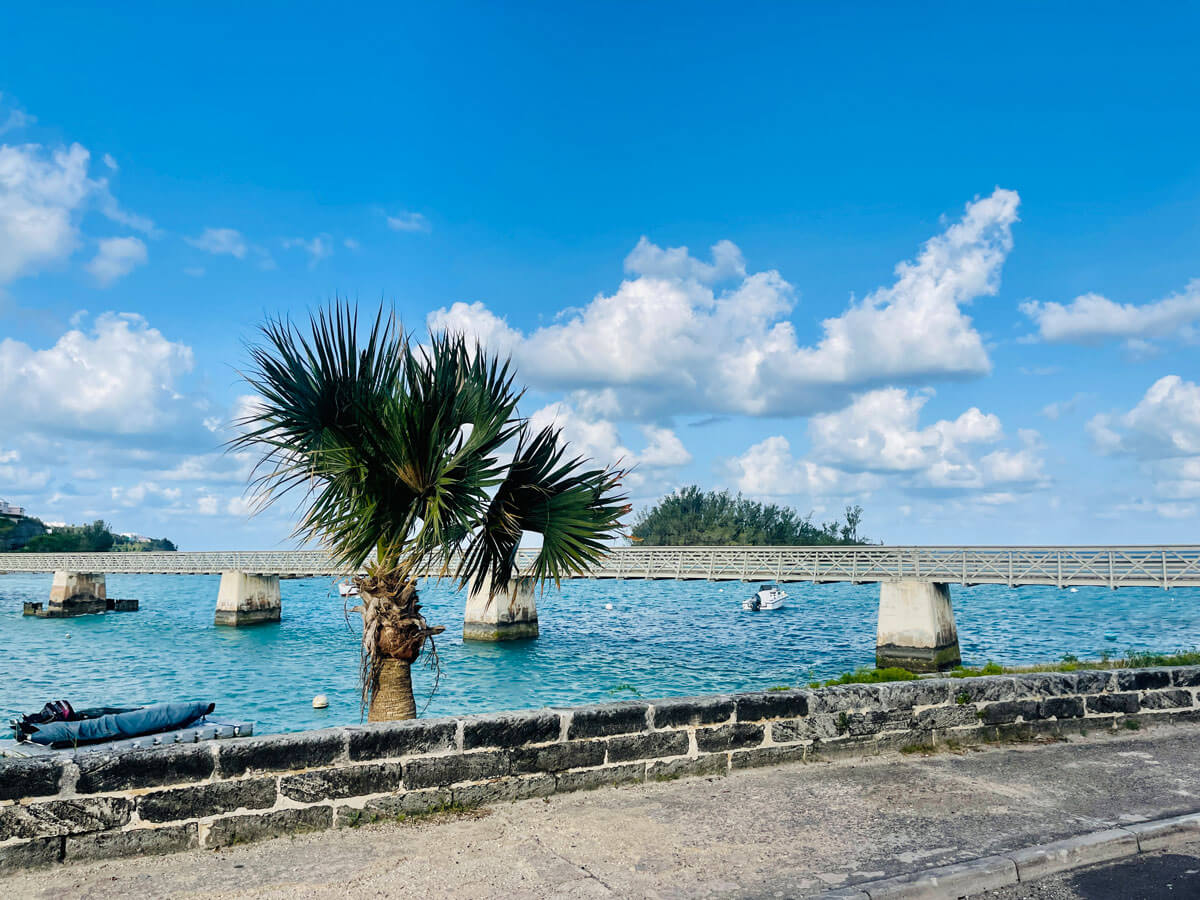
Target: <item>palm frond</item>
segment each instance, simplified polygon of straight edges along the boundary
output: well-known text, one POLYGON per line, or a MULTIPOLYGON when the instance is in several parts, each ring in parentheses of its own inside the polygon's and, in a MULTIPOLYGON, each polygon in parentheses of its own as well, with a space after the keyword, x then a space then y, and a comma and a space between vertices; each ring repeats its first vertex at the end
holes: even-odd
POLYGON ((410 468, 404 475, 419 492, 419 528, 410 539, 405 555, 413 568, 436 559, 444 565, 473 528, 488 503, 490 492, 503 478, 503 467, 498 457, 499 449, 515 435, 521 424, 513 417, 520 394, 514 391, 510 363, 486 355, 478 345, 470 345, 459 335, 435 335, 429 346, 411 351, 406 362, 406 397, 402 412, 405 444, 410 448, 410 468))
POLYGON ((357 314, 348 304, 337 303, 309 317, 310 335, 302 335, 289 320, 273 319, 261 328, 265 345, 250 348, 254 369, 244 377, 260 396, 257 407, 237 423, 243 432, 229 443, 233 450, 257 450, 261 455, 251 477, 253 488, 270 502, 297 490, 308 508, 296 529, 297 536, 322 542, 347 568, 358 568, 383 540, 405 535, 412 526, 415 494, 387 474, 396 468, 395 446, 384 438, 397 414, 398 398, 404 395, 404 361, 408 348, 407 338, 391 316, 380 310, 360 347, 357 314))
POLYGON ((524 531, 542 535, 542 546, 529 573, 541 583, 581 572, 604 556, 605 542, 620 534, 620 519, 628 510, 627 499, 618 489, 625 472, 617 468, 592 468, 580 457, 566 459, 558 430, 550 426, 533 435, 523 426, 515 456, 484 517, 470 539, 456 575, 462 584, 479 584, 490 578, 492 596, 506 589, 516 573, 516 554, 524 531))

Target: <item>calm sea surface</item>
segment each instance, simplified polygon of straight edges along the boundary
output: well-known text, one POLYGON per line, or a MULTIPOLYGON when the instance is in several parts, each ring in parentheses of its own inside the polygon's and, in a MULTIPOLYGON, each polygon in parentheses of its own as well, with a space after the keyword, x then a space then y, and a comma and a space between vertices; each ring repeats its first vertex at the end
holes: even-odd
MULTIPOLYGON (((540 639, 495 645, 461 641, 463 596, 432 584, 421 593, 429 621, 448 628, 438 642, 442 681, 430 700, 434 673, 419 663, 413 672, 418 701, 428 716, 603 701, 637 696, 652 697, 799 685, 873 662, 878 586, 787 584, 791 599, 782 611, 743 613, 739 603, 753 588, 738 583, 576 581, 539 596, 540 639)), ((0 716, 33 711, 50 699, 65 698, 78 706, 136 704, 189 699, 215 701, 218 715, 255 721, 258 732, 287 731, 358 722, 358 614, 348 616, 331 579, 283 580, 283 622, 240 629, 213 627, 218 576, 108 576, 108 596, 139 598, 140 611, 57 620, 21 616, 22 600, 48 600, 50 575, 0 575, 0 716), (310 708, 316 693, 328 695, 328 710, 310 708)), ((951 587, 964 662, 1017 664, 1056 660, 1069 652, 1084 658, 1139 649, 1172 651, 1200 645, 1200 589, 1173 590, 1080 588, 1076 593, 1049 588, 951 587)))

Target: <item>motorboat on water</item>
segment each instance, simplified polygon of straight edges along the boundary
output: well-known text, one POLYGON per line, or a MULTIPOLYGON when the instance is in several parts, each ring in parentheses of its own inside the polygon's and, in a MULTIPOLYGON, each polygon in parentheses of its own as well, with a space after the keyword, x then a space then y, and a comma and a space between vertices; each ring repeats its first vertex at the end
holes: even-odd
POLYGON ((743 601, 743 609, 749 611, 774 610, 782 607, 788 594, 775 584, 765 584, 759 588, 753 596, 743 601))
POLYGON ((339 593, 342 598, 359 597, 359 589, 351 581, 343 581, 338 583, 338 587, 339 593))

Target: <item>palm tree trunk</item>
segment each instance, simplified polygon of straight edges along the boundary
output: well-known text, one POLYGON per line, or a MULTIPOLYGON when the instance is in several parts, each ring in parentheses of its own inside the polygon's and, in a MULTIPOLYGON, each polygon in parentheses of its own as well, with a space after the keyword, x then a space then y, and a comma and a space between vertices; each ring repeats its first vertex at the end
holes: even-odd
POLYGON ((411 663, 397 659, 384 657, 380 665, 377 686, 371 697, 367 720, 373 722, 382 721, 416 719, 416 708, 411 679, 411 663))

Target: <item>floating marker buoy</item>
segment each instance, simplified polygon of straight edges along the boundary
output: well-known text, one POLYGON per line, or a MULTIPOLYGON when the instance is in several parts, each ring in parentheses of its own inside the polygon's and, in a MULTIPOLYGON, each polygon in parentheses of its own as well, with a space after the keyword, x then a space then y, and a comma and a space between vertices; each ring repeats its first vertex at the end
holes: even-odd
POLYGON ((1070 590, 1071 593, 1074 593, 1078 592, 1078 588, 1074 587, 1071 587, 1070 590))
POLYGON ((312 705, 314 709, 323 709, 328 707, 328 700, 326 696, 322 694, 318 694, 313 698, 312 705))
POLYGON ((612 610, 614 606, 610 603, 606 603, 608 604, 605 604, 605 609, 608 610, 612 610))

